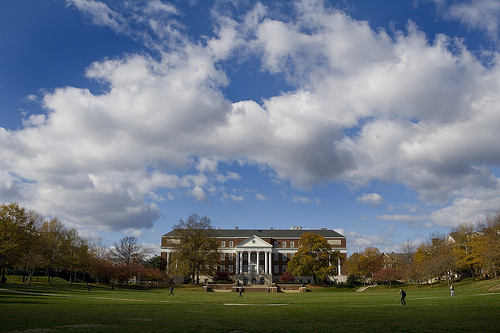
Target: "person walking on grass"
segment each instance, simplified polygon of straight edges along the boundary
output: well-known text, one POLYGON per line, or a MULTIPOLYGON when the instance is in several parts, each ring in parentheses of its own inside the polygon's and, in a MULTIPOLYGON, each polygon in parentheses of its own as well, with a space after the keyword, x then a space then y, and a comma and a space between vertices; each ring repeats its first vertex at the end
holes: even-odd
POLYGON ((406 298, 406 292, 402 289, 400 287, 400 291, 399 293, 401 296, 401 301, 402 305, 406 305, 405 296, 406 298))
POLYGON ((451 296, 455 296, 454 286, 452 285, 450 286, 451 296))
POLYGON ((239 288, 239 297, 243 297, 242 292, 243 288, 239 288))
POLYGON ((172 287, 171 285, 170 290, 169 296, 172 295, 173 296, 174 295, 173 290, 173 285, 172 287))

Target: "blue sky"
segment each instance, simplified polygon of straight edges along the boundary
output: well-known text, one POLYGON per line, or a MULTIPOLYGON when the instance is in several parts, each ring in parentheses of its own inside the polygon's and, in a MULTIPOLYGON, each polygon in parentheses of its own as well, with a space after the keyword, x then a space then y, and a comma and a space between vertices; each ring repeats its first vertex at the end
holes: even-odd
POLYGON ((6 0, 0 4, 0 202, 17 202, 50 218, 57 217, 87 237, 101 238, 109 244, 131 234, 158 252, 160 237, 191 213, 208 216, 219 228, 331 228, 347 236, 349 253, 373 246, 383 251, 400 251, 401 243, 410 240, 418 244, 434 233, 445 234, 462 222, 473 222, 500 209, 499 161, 500 90, 499 45, 500 2, 491 0, 461 1, 432 0, 396 1, 247 1, 243 0, 189 1, 6 0))

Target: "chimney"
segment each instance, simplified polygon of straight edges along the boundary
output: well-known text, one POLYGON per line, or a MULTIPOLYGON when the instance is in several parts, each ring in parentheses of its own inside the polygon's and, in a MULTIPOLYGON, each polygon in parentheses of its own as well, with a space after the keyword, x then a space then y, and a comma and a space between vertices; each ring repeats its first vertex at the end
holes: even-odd
POLYGON ((238 226, 236 226, 235 229, 238 230, 238 226))

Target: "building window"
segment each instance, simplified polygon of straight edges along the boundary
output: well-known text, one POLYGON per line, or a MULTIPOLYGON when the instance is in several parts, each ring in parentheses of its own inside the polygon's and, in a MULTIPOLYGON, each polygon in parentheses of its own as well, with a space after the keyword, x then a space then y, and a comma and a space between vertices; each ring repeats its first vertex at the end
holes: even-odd
POLYGON ((287 247, 287 242, 285 241, 282 242, 282 247, 287 247))
POLYGON ((225 247, 225 241, 221 241, 221 247, 225 247))
POLYGON ((283 253, 282 254, 282 261, 286 261, 287 259, 287 254, 283 253))
POLYGON ((279 273, 279 265, 274 265, 274 273, 277 274, 279 273))
POLYGON ((229 260, 232 261, 233 259, 233 253, 229 253, 229 260))
POLYGON ((244 273, 248 273, 248 265, 243 265, 243 271, 244 273))
POLYGON ((233 265, 229 265, 228 268, 229 273, 233 273, 233 265))
POLYGON ((234 245, 233 241, 229 241, 229 247, 234 247, 234 245))
POLYGON ((274 260, 277 261, 279 260, 279 253, 274 253, 274 260))
POLYGON ((220 271, 223 272, 225 271, 225 265, 221 265, 220 267, 220 271))
POLYGON ((294 242, 295 241, 291 241, 290 243, 290 247, 294 248, 295 247, 294 242))
POLYGON ((243 254, 243 259, 246 260, 248 259, 248 255, 247 254, 249 253, 245 252, 243 254))
POLYGON ((287 265, 283 265, 282 267, 282 271, 284 274, 287 270, 287 265))
POLYGON ((221 260, 225 260, 225 253, 221 253, 221 260))
POLYGON ((278 241, 274 241, 274 247, 278 247, 279 245, 278 241))
POLYGON ((259 255, 259 260, 261 261, 265 260, 264 255, 265 254, 261 252, 259 255))

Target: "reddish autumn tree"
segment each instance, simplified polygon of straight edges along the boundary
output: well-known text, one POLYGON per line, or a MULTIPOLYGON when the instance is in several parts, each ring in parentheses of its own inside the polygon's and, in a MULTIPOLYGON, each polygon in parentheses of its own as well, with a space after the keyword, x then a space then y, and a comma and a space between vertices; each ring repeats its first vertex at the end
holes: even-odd
POLYGON ((293 282, 295 281, 295 277, 289 272, 288 271, 284 273, 279 278, 281 282, 293 282))
POLYGON ((392 280, 393 281, 397 280, 398 276, 398 272, 396 269, 392 268, 383 268, 375 273, 373 277, 373 281, 378 283, 382 283, 388 282, 390 286, 392 280))

